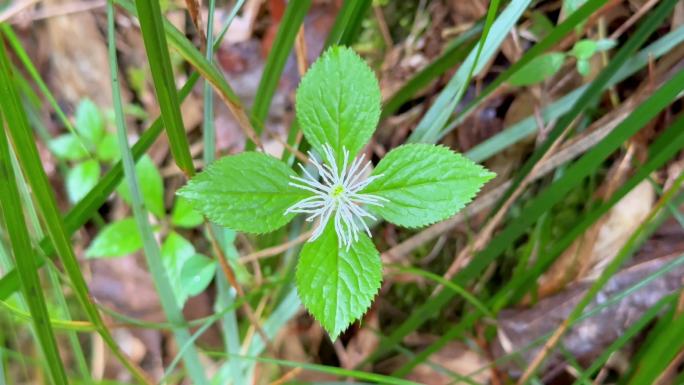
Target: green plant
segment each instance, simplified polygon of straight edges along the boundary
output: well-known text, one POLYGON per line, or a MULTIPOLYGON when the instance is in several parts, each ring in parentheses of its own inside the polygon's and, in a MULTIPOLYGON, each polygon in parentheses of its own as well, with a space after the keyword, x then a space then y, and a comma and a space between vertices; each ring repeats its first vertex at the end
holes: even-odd
POLYGON ((297 214, 308 214, 307 221, 318 220, 307 245, 301 251, 296 277, 300 298, 311 314, 321 322, 333 339, 364 314, 380 286, 382 275, 379 255, 370 239, 371 234, 366 220, 376 220, 376 216, 398 225, 411 228, 426 226, 451 216, 465 206, 494 174, 444 147, 425 144, 403 145, 389 152, 368 176, 369 162, 364 163, 364 155, 356 157, 374 133, 380 114, 380 90, 374 74, 358 55, 348 48, 336 46, 327 50, 308 71, 298 88, 296 100, 297 118, 306 138, 317 154, 309 153, 309 167, 300 164, 304 176, 300 177, 284 163, 263 153, 249 152, 222 158, 194 177, 178 192, 212 221, 235 230, 253 233, 271 232, 285 225, 297 214))
POLYGON ((584 39, 576 42, 571 50, 567 52, 550 52, 540 55, 533 59, 507 80, 511 85, 518 86, 523 86, 537 84, 542 82, 557 73, 565 63, 567 58, 574 57, 576 61, 576 68, 579 73, 584 76, 588 75, 590 68, 590 64, 589 59, 596 53, 608 50, 615 46, 615 41, 606 39, 596 41, 588 39, 584 39))

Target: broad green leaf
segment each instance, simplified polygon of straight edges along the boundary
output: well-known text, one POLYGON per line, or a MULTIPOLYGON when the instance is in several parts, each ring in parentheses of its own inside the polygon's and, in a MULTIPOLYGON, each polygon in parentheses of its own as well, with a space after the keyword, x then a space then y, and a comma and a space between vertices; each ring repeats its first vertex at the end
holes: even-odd
POLYGON ((546 37, 552 32, 554 28, 554 24, 550 20, 543 12, 538 11, 534 11, 531 16, 531 22, 530 31, 536 38, 540 40, 546 37))
POLYGON ((104 134, 105 130, 103 118, 97 106, 89 99, 83 99, 77 107, 75 116, 76 122, 76 129, 83 138, 88 141, 89 145, 94 146, 98 143, 104 134))
POLYGON ((571 54, 579 60, 585 60, 591 58, 597 50, 598 46, 596 42, 592 40, 584 39, 586 40, 581 40, 576 43, 573 47, 571 54))
POLYGON ((99 232, 86 251, 87 258, 104 258, 124 256, 135 252, 142 248, 142 241, 135 222, 134 218, 126 218, 107 225, 99 232))
POLYGON ((177 303, 181 308, 188 297, 181 280, 181 268, 188 260, 196 254, 194 246, 187 240, 176 232, 170 232, 163 244, 161 250, 161 255, 164 266, 171 281, 178 283, 172 286, 177 303))
POLYGON ((234 230, 252 233, 263 233, 275 230, 283 226, 293 218, 293 214, 285 215, 286 209, 311 194, 289 185, 294 172, 282 162, 266 154, 254 152, 245 152, 237 155, 224 157, 210 164, 206 170, 192 178, 187 185, 178 191, 178 195, 187 198, 195 209, 202 213, 213 222, 234 230))
POLYGON ((404 227, 420 227, 437 222, 452 216, 470 202, 484 184, 496 175, 492 172, 445 147, 426 144, 407 144, 390 151, 379 163, 372 175, 383 175, 367 186, 362 192, 380 196, 388 200, 382 207, 368 205, 368 208, 390 222, 404 227))
POLYGON ((589 74, 590 68, 590 63, 588 60, 582 59, 578 59, 576 65, 577 70, 582 76, 586 76, 589 74))
POLYGON ((49 148, 57 158, 74 161, 83 159, 88 156, 88 152, 84 146, 74 134, 65 134, 59 136, 48 143, 49 148))
POLYGON ((171 217, 171 223, 176 226, 184 228, 193 228, 199 226, 204 220, 201 214, 194 210, 188 200, 181 196, 177 196, 176 198, 171 217))
POLYGON ((216 261, 213 260, 201 254, 195 254, 185 261, 181 268, 180 277, 180 285, 189 297, 197 295, 205 290, 212 280, 216 270, 216 261))
MULTIPOLYGON (((148 155, 144 155, 136 162, 136 173, 144 202, 149 211, 159 218, 163 217, 165 212, 163 198, 163 182, 161 174, 152 160, 148 155)), ((126 203, 132 204, 130 190, 127 183, 124 180, 117 190, 126 203)))
POLYGON ((100 161, 109 163, 114 161, 119 158, 119 150, 116 135, 108 133, 96 144, 96 155, 100 161))
POLYGON ((543 54, 535 58, 517 72, 512 75, 508 81, 511 85, 518 86, 524 86, 538 84, 556 73, 562 67, 565 57, 565 53, 555 52, 551 52, 549 53, 543 54))
POLYGON ((333 224, 329 223, 322 235, 314 241, 304 245, 297 265, 296 278, 298 292, 302 302, 309 312, 322 324, 333 340, 353 322, 359 319, 367 310, 380 287, 382 276, 382 267, 378 251, 366 234, 360 234, 360 239, 351 245, 349 251, 344 247, 338 247, 338 240, 333 224))
POLYGON ((335 151, 337 161, 342 162, 343 147, 350 151, 350 156, 354 157, 369 140, 376 129, 380 114, 380 104, 381 98, 378 82, 373 72, 363 60, 348 47, 335 46, 328 49, 311 67, 302 80, 296 95, 296 116, 306 139, 320 155, 324 145, 329 144, 335 151))
POLYGON ((100 164, 95 160, 88 160, 74 166, 67 174, 66 179, 66 186, 67 194, 71 202, 74 203, 79 201, 97 184, 100 173, 100 164))

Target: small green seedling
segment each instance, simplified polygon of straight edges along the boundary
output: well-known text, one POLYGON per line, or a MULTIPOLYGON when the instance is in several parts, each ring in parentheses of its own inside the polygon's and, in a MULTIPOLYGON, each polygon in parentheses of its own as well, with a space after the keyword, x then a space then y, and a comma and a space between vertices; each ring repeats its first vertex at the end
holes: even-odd
POLYGON ((527 86, 541 83, 555 74, 562 68, 565 63, 567 58, 574 57, 576 61, 576 68, 579 74, 583 76, 588 76, 590 69, 590 60, 592 56, 599 52, 606 51, 615 46, 614 40, 604 39, 595 41, 586 39, 577 41, 572 49, 567 52, 550 52, 544 53, 536 57, 512 75, 508 81, 509 84, 516 86, 527 86))
POLYGON ((445 147, 425 144, 403 145, 389 152, 371 172, 370 162, 357 155, 371 138, 379 121, 381 96, 377 80, 373 72, 357 54, 347 47, 331 47, 315 62, 302 80, 296 94, 296 116, 306 139, 313 148, 307 165, 301 165, 301 176, 281 161, 260 152, 247 152, 219 159, 189 181, 178 193, 212 221, 234 230, 251 233, 267 233, 282 227, 299 214, 306 214, 306 220, 314 223, 312 235, 301 251, 296 274, 298 293, 305 307, 326 329, 333 340, 368 309, 381 284, 382 266, 379 254, 372 241, 368 222, 381 218, 397 225, 412 228, 425 226, 450 217, 465 206, 494 174, 445 147))

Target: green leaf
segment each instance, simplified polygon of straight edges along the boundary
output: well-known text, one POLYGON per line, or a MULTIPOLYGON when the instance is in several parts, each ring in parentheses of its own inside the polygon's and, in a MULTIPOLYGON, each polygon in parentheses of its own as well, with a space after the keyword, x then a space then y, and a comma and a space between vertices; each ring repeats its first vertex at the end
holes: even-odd
POLYGON ((66 186, 67 194, 71 202, 74 203, 79 201, 97 184, 100 173, 100 164, 95 160, 88 160, 74 166, 68 173, 66 177, 66 186))
POLYGON ((180 276, 180 285, 188 296, 194 296, 199 294, 205 290, 210 283, 216 271, 216 261, 213 260, 201 254, 195 254, 185 261, 185 262, 182 266, 180 276))
POLYGON ((373 172, 373 175, 383 175, 372 182, 361 192, 378 195, 387 199, 382 207, 370 206, 368 208, 390 222, 404 227, 418 227, 434 223, 452 216, 470 202, 484 184, 496 175, 492 172, 445 147, 425 144, 407 144, 399 147, 391 151, 382 159, 373 172))
POLYGON ((592 40, 584 39, 586 40, 581 40, 576 43, 573 47, 571 54, 579 60, 585 60, 591 58, 597 50, 598 46, 596 42, 592 40))
POLYGON ((512 85, 517 86, 524 86, 538 84, 556 73, 562 67, 565 57, 565 53, 555 52, 552 52, 540 55, 532 60, 509 78, 508 82, 512 85))
POLYGON ((201 214, 194 210, 188 200, 182 196, 178 196, 176 199, 171 218, 171 223, 176 226, 184 228, 193 228, 199 226, 204 220, 201 214))
POLYGON ((142 248, 142 241, 134 219, 132 218, 126 218, 107 225, 99 232, 86 251, 87 258, 106 258, 124 256, 135 252, 142 248))
POLYGON ((590 63, 588 60, 582 59, 578 59, 576 65, 577 70, 582 76, 586 76, 589 74, 590 68, 590 63))
POLYGON ((103 162, 109 163, 116 160, 120 157, 116 135, 108 133, 96 144, 96 154, 99 160, 103 162))
MULTIPOLYGON (((144 202, 146 207, 155 215, 159 218, 163 217, 165 213, 163 199, 163 183, 162 176, 152 160, 148 155, 144 155, 137 161, 136 168, 136 173, 144 202)), ((127 182, 124 180, 117 190, 121 196, 128 205, 132 203, 130 192, 127 182)))
MULTIPOLYGON (((157 101, 160 108, 161 115, 168 138, 169 148, 176 163, 186 175, 193 175, 195 171, 185 129, 180 110, 180 104, 178 98, 166 35, 164 30, 165 20, 161 13, 159 1, 151 1, 137 0, 135 4, 145 49, 148 59, 157 101)), ((191 372, 191 376, 195 382, 205 383, 204 377, 196 378, 195 373, 191 372)))
POLYGON ((531 22, 530 31, 536 38, 540 40, 548 36, 552 32, 554 28, 554 24, 550 20, 543 12, 538 11, 534 11, 531 16, 531 22))
POLYGON ((195 209, 202 213, 213 222, 234 230, 253 233, 261 233, 273 231, 283 226, 293 218, 293 214, 285 215, 286 209, 311 194, 289 185, 290 177, 296 174, 282 162, 266 154, 254 152, 245 152, 237 155, 224 157, 212 163, 206 170, 192 178, 187 185, 178 191, 178 195, 187 198, 195 209))
POLYGON ((76 122, 76 129, 81 136, 91 145, 94 145, 99 142, 105 131, 104 122, 103 118, 97 106, 89 99, 83 99, 77 107, 75 116, 76 122))
POLYGON ((331 145, 335 151, 337 161, 342 162, 342 151, 343 147, 350 151, 350 156, 354 157, 369 140, 376 128, 380 114, 380 91, 378 82, 373 72, 363 60, 351 48, 335 46, 328 49, 311 67, 302 80, 296 95, 296 113, 298 121, 307 140, 319 154, 323 153, 322 149, 325 144, 331 145))
POLYGON ((163 243, 161 250, 161 257, 168 276, 171 282, 175 282, 180 284, 171 285, 178 307, 182 307, 188 297, 181 279, 181 270, 184 264, 193 257, 196 253, 194 246, 187 240, 176 232, 171 232, 163 243))
POLYGON ((48 143, 49 148, 53 152, 55 156, 61 159, 75 161, 83 159, 88 156, 88 152, 84 146, 75 135, 69 134, 65 134, 59 136, 48 143))
POLYGON ((319 321, 334 340, 354 321, 360 318, 367 310, 380 287, 382 276, 382 267, 378 251, 366 234, 359 234, 359 241, 352 244, 349 250, 343 247, 338 247, 338 240, 333 224, 329 223, 321 236, 315 241, 308 243, 303 247, 297 267, 296 278, 298 292, 303 304, 312 315, 319 321))

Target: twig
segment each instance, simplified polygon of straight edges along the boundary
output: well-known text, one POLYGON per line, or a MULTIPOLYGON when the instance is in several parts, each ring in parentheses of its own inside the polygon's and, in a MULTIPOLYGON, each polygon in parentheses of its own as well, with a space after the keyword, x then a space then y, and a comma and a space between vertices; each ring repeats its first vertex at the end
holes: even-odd
POLYGON ((311 235, 313 231, 308 231, 289 241, 282 244, 251 253, 239 259, 240 262, 245 263, 259 260, 260 259, 271 257, 282 253, 295 246, 305 242, 311 235))
POLYGON ((649 0, 635 13, 626 21, 619 26, 608 38, 612 40, 616 40, 628 29, 642 17, 651 9, 657 4, 659 0, 649 0))
POLYGON ((38 2, 38 0, 25 0, 27 1, 18 2, 11 5, 5 9, 0 14, 0 23, 4 22, 23 11, 24 9, 29 7, 38 2))
MULTIPOLYGON (((228 262, 227 258, 219 244, 217 242, 217 238, 210 223, 205 223, 205 226, 210 235, 210 241, 215 252, 222 270, 227 280, 236 291, 238 299, 245 299, 245 295, 241 286, 238 282, 233 271, 228 262)), ((263 341, 270 353, 276 356, 275 351, 271 343, 255 315, 248 301, 245 300, 242 306, 248 318, 263 341)))
POLYGON ((387 48, 391 49, 394 45, 390 32, 383 13, 382 8, 378 5, 374 4, 372 5, 374 16, 377 22, 384 42, 387 48))
POLYGON ((292 146, 286 142, 281 139, 277 134, 270 131, 268 131, 268 135, 282 145, 291 153, 301 162, 305 164, 309 163, 309 160, 306 155, 292 146))
POLYGON ((307 70, 308 65, 307 56, 307 46, 305 36, 304 24, 300 28, 296 37, 295 44, 295 52, 299 74, 300 76, 304 76, 307 70))
POLYGON ((275 381, 272 382, 268 385, 279 385, 283 384, 291 379, 297 375, 302 371, 302 367, 298 367, 291 370, 281 377, 275 381))

